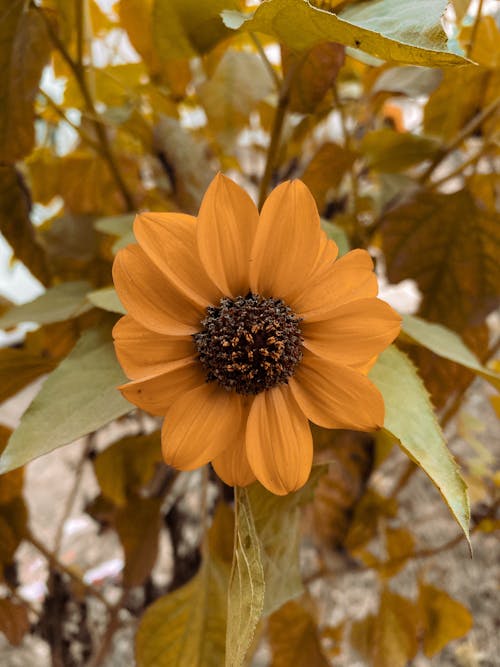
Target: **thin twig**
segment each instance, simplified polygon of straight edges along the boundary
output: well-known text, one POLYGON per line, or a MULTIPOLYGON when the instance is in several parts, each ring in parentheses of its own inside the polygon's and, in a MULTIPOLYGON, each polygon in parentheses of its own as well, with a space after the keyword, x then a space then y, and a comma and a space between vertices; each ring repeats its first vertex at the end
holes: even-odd
POLYGON ((70 493, 67 499, 65 507, 57 529, 54 543, 53 552, 56 559, 59 555, 64 528, 66 522, 71 513, 79 488, 85 465, 88 459, 88 455, 93 446, 93 434, 89 434, 86 438, 80 457, 76 467, 73 483, 70 493))
POLYGON ((261 181, 259 193, 259 209, 261 208, 266 198, 276 160, 282 132, 285 117, 289 101, 289 95, 291 86, 298 68, 302 65, 305 55, 296 60, 290 67, 282 81, 276 111, 274 117, 270 141, 268 148, 265 168, 263 176, 261 181))
POLYGON ((442 148, 437 154, 427 169, 420 177, 418 182, 422 185, 426 184, 436 169, 444 160, 451 153, 460 146, 462 142, 481 126, 487 119, 495 113, 500 105, 500 97, 498 97, 473 117, 448 145, 442 148))
POLYGON ((260 41, 256 35, 252 32, 250 32, 249 35, 253 42, 264 64, 270 75, 273 80, 277 90, 279 92, 281 88, 282 82, 281 78, 278 75, 272 64, 268 58, 262 45, 260 41))
POLYGON ((432 182, 430 185, 432 189, 436 189, 446 182, 457 176, 463 175, 463 171, 468 167, 478 162, 484 155, 487 150, 489 150, 489 145, 484 145, 480 151, 463 162, 459 165, 453 170, 441 178, 437 180, 432 182))
MULTIPOLYGON (((124 200, 127 210, 134 210, 135 206, 133 197, 128 188, 122 175, 111 147, 105 127, 100 119, 91 96, 86 80, 84 67, 73 60, 65 46, 58 36, 42 8, 32 2, 31 5, 35 11, 38 11, 46 26, 48 34, 56 49, 60 52, 61 56, 73 73, 85 103, 86 110, 90 115, 97 136, 102 148, 102 157, 107 163, 111 174, 124 200)), ((76 17, 83 20, 83 12, 76 17)))
POLYGON ((120 627, 121 623, 119 617, 119 613, 123 606, 124 601, 127 594, 127 590, 124 590, 117 603, 111 609, 106 629, 101 639, 100 645, 91 661, 88 663, 88 667, 99 667, 103 662, 107 655, 116 630, 120 627))
POLYGON ((51 551, 30 532, 29 532, 25 539, 35 547, 47 560, 51 568, 67 575, 75 581, 88 595, 93 596, 100 600, 111 613, 113 607, 100 591, 85 582, 82 577, 78 574, 70 567, 61 562, 51 551))
POLYGON ((90 146, 97 152, 102 155, 102 148, 100 144, 90 137, 84 130, 81 125, 78 125, 72 122, 66 115, 63 109, 61 109, 47 93, 40 88, 39 92, 43 97, 48 106, 66 123, 77 132, 81 139, 90 146))

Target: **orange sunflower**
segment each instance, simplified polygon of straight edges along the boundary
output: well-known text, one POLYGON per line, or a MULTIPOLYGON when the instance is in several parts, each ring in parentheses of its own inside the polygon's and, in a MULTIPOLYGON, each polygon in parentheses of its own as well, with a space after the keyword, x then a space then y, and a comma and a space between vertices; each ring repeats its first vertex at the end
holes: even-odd
POLYGON ((270 194, 260 213, 246 192, 220 173, 212 182, 203 198, 198 217, 175 213, 140 213, 133 222, 137 243, 120 250, 113 265, 114 285, 128 313, 116 325, 113 332, 117 357, 131 381, 119 388, 129 401, 152 414, 163 416, 162 449, 166 463, 180 470, 192 470, 210 462, 226 484, 244 486, 258 480, 270 491, 281 496, 302 487, 307 480, 312 466, 313 448, 309 420, 323 427, 373 431, 384 424, 383 397, 366 376, 377 355, 396 338, 400 329, 400 318, 390 306, 376 298, 378 289, 371 259, 365 250, 354 250, 337 260, 337 246, 323 233, 314 199, 305 185, 298 180, 283 183, 270 194))

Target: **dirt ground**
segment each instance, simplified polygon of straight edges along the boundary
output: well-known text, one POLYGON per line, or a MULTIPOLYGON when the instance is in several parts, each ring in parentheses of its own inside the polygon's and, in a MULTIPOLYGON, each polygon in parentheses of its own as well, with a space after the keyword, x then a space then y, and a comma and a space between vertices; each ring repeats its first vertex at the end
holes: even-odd
MULTIPOLYGON (((411 598, 416 595, 416 573, 425 574, 426 581, 437 584, 469 608, 476 623, 466 638, 451 643, 442 653, 430 660, 420 655, 411 663, 412 667, 497 667, 500 663, 500 544, 495 534, 476 533, 473 537, 474 556, 471 560, 464 541, 446 553, 410 564, 392 580, 392 589, 411 598)), ((84 469, 80 490, 71 515, 64 524, 61 555, 63 562, 85 572, 85 581, 99 586, 111 601, 119 595, 118 581, 123 564, 121 550, 116 537, 109 533, 99 535, 97 525, 83 510, 84 504, 95 496, 97 487, 90 465, 84 469)), ((75 467, 85 443, 80 440, 31 463, 27 466, 26 497, 29 507, 33 533, 45 544, 51 547, 71 487, 75 467)), ((401 495, 400 517, 417 535, 421 546, 432 547, 443 543, 457 534, 457 527, 435 489, 423 473, 418 472, 401 495)), ((346 619, 357 620, 374 610, 377 599, 377 578, 371 573, 346 569, 344 562, 339 561, 333 578, 312 591, 320 600, 324 619, 334 625, 346 619)), ((21 593, 37 609, 44 596, 47 568, 45 559, 30 545, 24 543, 19 550, 21 593)), ((12 648, 0 634, 0 666, 5 667, 50 667, 49 646, 41 639, 28 635, 19 647, 12 648)), ((489 390, 484 382, 476 382, 464 408, 467 413, 481 418, 487 425, 480 437, 482 442, 499 461, 500 457, 500 434, 497 420, 488 401, 489 390)), ((133 666, 133 625, 129 624, 117 634, 105 667, 133 666)), ((375 475, 373 482, 379 491, 390 492, 403 456, 397 451, 375 475)), ((35 391, 31 388, 16 399, 0 406, 0 421, 13 427, 35 391)), ((171 562, 166 538, 161 545, 159 562, 155 569, 155 578, 167 581, 171 562)), ((104 615, 101 603, 96 600, 91 607, 91 632, 97 636, 103 631, 104 615)), ((335 660, 336 667, 362 667, 365 663, 346 646, 342 656, 335 660)), ((454 453, 470 455, 469 445, 451 433, 454 453)), ((104 430, 99 439, 99 447, 116 437, 116 426, 104 430)), ((264 650, 254 661, 255 667, 264 667, 269 664, 264 650)))

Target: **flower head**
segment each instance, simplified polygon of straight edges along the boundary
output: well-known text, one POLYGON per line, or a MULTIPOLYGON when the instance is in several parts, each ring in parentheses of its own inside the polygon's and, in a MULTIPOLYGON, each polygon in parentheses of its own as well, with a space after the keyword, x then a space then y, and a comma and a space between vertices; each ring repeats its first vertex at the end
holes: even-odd
POLYGON ((206 192, 197 218, 179 213, 141 213, 135 219, 134 232, 139 245, 129 245, 118 253, 113 268, 114 285, 128 313, 113 329, 117 357, 131 381, 119 388, 127 399, 148 412, 165 417, 162 429, 162 450, 166 463, 181 470, 192 470, 211 461, 218 474, 227 484, 245 486, 257 479, 271 492, 282 495, 300 488, 309 478, 313 453, 309 420, 326 428, 373 430, 383 425, 384 409, 382 396, 365 375, 380 352, 395 339, 400 329, 400 317, 385 303, 376 298, 378 289, 371 259, 365 250, 354 250, 337 260, 337 246, 322 232, 317 207, 307 187, 297 180, 279 185, 266 200, 260 215, 248 194, 228 178, 218 174, 206 192))

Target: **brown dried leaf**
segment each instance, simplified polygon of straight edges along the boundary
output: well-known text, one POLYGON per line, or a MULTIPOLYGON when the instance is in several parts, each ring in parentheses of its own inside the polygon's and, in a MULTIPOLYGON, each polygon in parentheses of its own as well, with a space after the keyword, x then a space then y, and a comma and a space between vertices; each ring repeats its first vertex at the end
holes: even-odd
POLYGON ((292 665, 296 667, 328 667, 329 663, 322 651, 317 623, 311 614, 296 601, 290 601, 269 617, 268 635, 273 657, 271 667, 288 667, 292 665))
POLYGON ((45 256, 36 238, 35 231, 29 216, 31 205, 30 195, 21 175, 13 165, 0 165, 0 231, 13 249, 15 257, 22 261, 35 277, 39 279, 43 284, 47 285, 49 281, 49 272, 45 256))
POLYGON ((294 74, 290 92, 289 110, 301 113, 313 113, 321 102, 334 83, 338 73, 343 64, 345 55, 345 47, 339 44, 327 42, 313 47, 304 57, 282 45, 281 47, 283 72, 285 77, 292 66, 298 68, 294 74))
POLYGON ((33 147, 35 135, 34 128, 35 113, 34 104, 42 71, 48 59, 50 51, 50 43, 45 23, 39 12, 29 6, 22 0, 12 0, 7 3, 3 2, 0 24, 0 70, 3 74, 0 78, 0 98, 2 102, 0 112, 0 161, 13 162, 20 159, 29 153, 33 147))
POLYGON ((123 585, 128 588, 142 585, 152 570, 157 558, 159 534, 162 522, 160 513, 162 498, 142 498, 135 495, 127 505, 117 511, 115 519, 115 526, 123 548, 125 557, 125 565, 123 575, 123 585))
POLYGON ((319 210, 323 211, 325 207, 333 198, 346 172, 350 169, 356 158, 354 153, 333 142, 327 142, 321 145, 308 164, 301 178, 309 188, 314 196, 319 210))
POLYGON ((363 493, 372 466, 373 452, 373 441, 369 435, 347 431, 328 431, 315 426, 313 430, 315 446, 319 436, 328 437, 327 448, 322 450, 314 459, 318 462, 329 462, 328 473, 321 477, 315 492, 312 508, 314 536, 332 549, 342 545, 348 533, 354 507, 363 493))
POLYGON ((57 364, 53 361, 31 353, 22 349, 5 348, 0 350, 0 374, 3 380, 0 384, 0 403, 14 395, 38 377, 53 370, 57 364))
MULTIPOLYGON (((21 496, 22 494, 24 478, 24 468, 20 468, 16 470, 0 476, 0 505, 8 503, 15 498, 21 496)), ((11 433, 11 430, 0 424, 0 453, 2 452, 6 445, 11 433)))
POLYGON ((27 609, 25 606, 16 603, 4 598, 0 598, 0 630, 6 637, 11 644, 16 646, 20 644, 24 636, 28 631, 30 626, 27 609))

